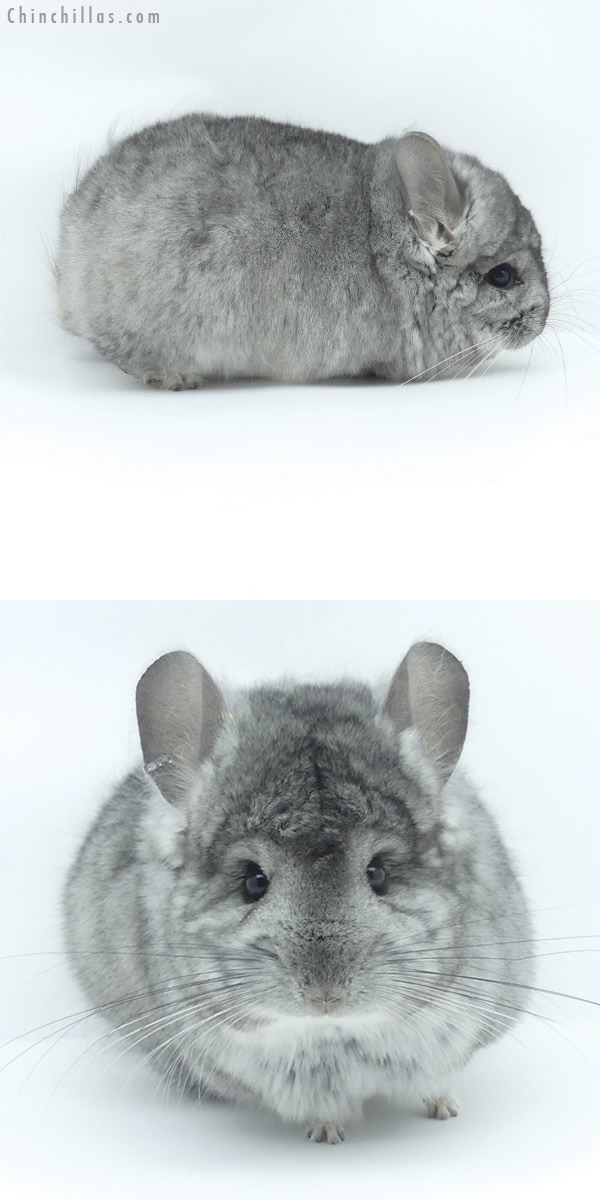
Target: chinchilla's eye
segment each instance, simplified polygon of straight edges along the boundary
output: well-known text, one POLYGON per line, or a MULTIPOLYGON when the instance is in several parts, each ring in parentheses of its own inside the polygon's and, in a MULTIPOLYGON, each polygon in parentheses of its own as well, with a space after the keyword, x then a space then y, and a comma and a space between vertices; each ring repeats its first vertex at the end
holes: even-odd
POLYGON ((387 873, 380 859, 375 857, 367 868, 367 875, 368 881, 373 891, 378 895, 383 895, 387 891, 388 883, 388 878, 387 873))
POLYGON ((252 863, 248 865, 245 877, 243 883, 243 892, 245 900, 253 902, 260 900, 266 892, 269 885, 269 881, 266 875, 257 864, 252 863))
POLYGON ((486 276, 486 280, 493 286, 499 288, 507 288, 515 282, 517 277, 514 269, 509 263, 502 263, 489 270, 486 276))

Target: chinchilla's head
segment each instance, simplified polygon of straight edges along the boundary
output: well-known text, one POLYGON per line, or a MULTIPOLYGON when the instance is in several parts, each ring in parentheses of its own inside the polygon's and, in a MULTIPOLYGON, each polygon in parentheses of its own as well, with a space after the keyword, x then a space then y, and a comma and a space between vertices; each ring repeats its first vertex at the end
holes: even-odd
MULTIPOLYGON (((232 1024, 300 1019, 314 1027, 315 1019, 388 1015, 394 1010, 398 959, 411 945, 448 948, 460 884, 456 882, 457 863, 471 835, 457 827, 450 778, 461 751, 467 725, 468 679, 460 663, 441 646, 424 643, 413 646, 396 672, 384 702, 378 703, 370 689, 356 683, 262 686, 242 694, 229 708, 219 689, 197 660, 183 651, 165 655, 150 667, 138 684, 137 707, 145 768, 155 800, 147 854, 162 879, 162 941, 179 948, 182 971, 232 1024)), ((419 981, 404 991, 404 1011, 421 1007, 419 981)))
POLYGON ((548 315, 550 302, 539 234, 532 217, 502 175, 483 166, 477 159, 442 148, 427 134, 412 133, 386 144, 394 159, 400 178, 400 186, 411 223, 417 257, 434 272, 434 327, 437 331, 439 359, 454 342, 491 354, 499 349, 523 347, 542 332, 548 315))

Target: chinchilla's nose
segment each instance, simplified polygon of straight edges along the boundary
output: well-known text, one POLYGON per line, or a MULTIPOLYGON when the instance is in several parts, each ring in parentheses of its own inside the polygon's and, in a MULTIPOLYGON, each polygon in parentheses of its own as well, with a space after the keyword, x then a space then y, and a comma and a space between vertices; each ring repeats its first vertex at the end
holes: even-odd
POLYGON ((340 1011, 345 1006, 346 998, 344 990, 336 985, 323 984, 310 986, 305 993, 305 999, 308 1006, 315 1015, 331 1015, 340 1011))

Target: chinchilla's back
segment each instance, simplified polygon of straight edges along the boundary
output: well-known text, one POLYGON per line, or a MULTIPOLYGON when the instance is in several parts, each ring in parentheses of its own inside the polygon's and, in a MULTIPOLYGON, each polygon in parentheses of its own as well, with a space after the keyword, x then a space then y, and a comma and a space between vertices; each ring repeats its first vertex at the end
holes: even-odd
POLYGON ((368 168, 371 149, 351 139, 250 118, 230 119, 192 115, 145 129, 118 144, 90 169, 64 207, 58 260, 60 320, 66 329, 91 339, 100 351, 131 371, 153 364, 164 371, 165 358, 179 371, 202 344, 203 373, 269 375, 271 347, 274 374, 281 373, 282 352, 290 375, 330 374, 347 367, 348 325, 358 341, 365 319, 379 321, 384 342, 387 324, 373 275, 369 246, 368 168), (307 336, 311 347, 311 366, 306 363, 307 336))

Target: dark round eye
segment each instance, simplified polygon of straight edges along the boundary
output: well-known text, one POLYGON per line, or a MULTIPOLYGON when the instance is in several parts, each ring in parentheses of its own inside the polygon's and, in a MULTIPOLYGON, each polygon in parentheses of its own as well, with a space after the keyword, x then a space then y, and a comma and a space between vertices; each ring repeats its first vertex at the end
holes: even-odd
POLYGON ((486 276, 486 280, 493 286, 499 288, 506 288, 516 281, 516 272, 510 264, 506 263, 501 263, 490 270, 486 276))
POLYGON ((267 877, 257 864, 249 864, 243 883, 243 891, 245 899, 252 902, 260 900, 264 895, 268 889, 269 881, 267 877))
POLYGON ((383 895, 387 891, 388 881, 387 873, 379 858, 375 858, 369 865, 367 869, 367 875, 368 881, 373 891, 379 895, 383 895))

